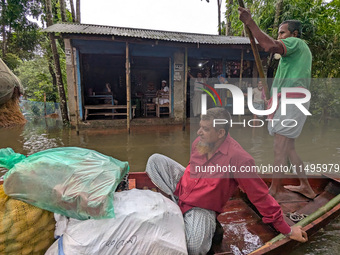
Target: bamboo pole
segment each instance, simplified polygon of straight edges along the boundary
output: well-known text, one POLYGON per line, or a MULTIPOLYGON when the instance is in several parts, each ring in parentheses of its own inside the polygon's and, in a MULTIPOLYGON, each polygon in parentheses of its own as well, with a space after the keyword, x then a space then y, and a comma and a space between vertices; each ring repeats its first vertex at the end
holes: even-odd
POLYGON ((130 135, 130 118, 131 104, 130 100, 131 96, 130 79, 130 69, 129 52, 129 45, 127 41, 126 44, 126 86, 127 104, 127 130, 130 135))
MULTIPOLYGON (((326 204, 305 218, 294 225, 295 226, 300 226, 304 227, 325 214, 335 207, 337 205, 340 203, 340 194, 337 195, 337 196, 332 199, 326 204)), ((256 253, 265 248, 272 245, 274 243, 287 237, 283 234, 279 234, 264 245, 250 254, 256 253)))
MULTIPOLYGON (((247 33, 250 40, 251 46, 254 56, 254 57, 259 74, 260 77, 265 91, 266 99, 269 100, 270 98, 270 96, 267 83, 265 77, 263 68, 261 60, 257 46, 254 38, 249 28, 245 25, 244 25, 246 32, 247 33)), ((238 0, 240 7, 245 8, 245 6, 243 0, 238 0)))

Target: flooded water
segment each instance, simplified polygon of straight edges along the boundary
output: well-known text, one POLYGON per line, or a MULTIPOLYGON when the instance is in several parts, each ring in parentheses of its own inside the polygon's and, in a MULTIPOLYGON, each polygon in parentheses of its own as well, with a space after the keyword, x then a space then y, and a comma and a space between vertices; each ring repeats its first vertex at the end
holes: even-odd
MULTIPOLYGON (((60 121, 52 119, 32 120, 22 127, 0 129, 0 148, 10 147, 16 152, 28 155, 48 148, 72 146, 81 147, 95 150, 123 161, 129 161, 131 171, 144 171, 148 157, 154 153, 159 153, 169 156, 183 165, 187 165, 190 152, 190 129, 194 133, 198 124, 193 124, 182 132, 182 126, 162 126, 132 127, 130 135, 127 134, 125 129, 109 129, 81 130, 79 135, 72 129, 63 127, 60 121)), ((296 148, 303 161, 307 164, 340 164, 340 122, 338 121, 325 125, 315 120, 309 120, 306 124, 302 133, 296 143, 296 148)), ((257 164, 273 164, 273 138, 268 135, 266 128, 255 128, 233 127, 230 132, 233 138, 237 140, 254 158, 257 164)), ((294 251, 293 255, 303 255, 340 254, 340 217, 311 238, 309 243, 294 251)))

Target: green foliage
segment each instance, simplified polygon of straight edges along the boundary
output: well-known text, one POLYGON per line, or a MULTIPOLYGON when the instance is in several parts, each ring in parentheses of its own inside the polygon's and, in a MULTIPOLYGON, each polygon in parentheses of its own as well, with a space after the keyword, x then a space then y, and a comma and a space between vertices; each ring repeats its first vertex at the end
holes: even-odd
POLYGON ((13 70, 19 66, 22 62, 18 56, 14 54, 10 53, 8 53, 3 60, 11 70, 13 70))
POLYGON ((51 76, 49 72, 48 67, 49 66, 48 62, 44 57, 36 56, 36 58, 32 60, 26 61, 18 68, 15 71, 18 77, 21 81, 24 87, 25 91, 25 95, 32 100, 37 101, 44 101, 44 93, 46 93, 46 101, 56 101, 58 96, 58 95, 53 85, 51 76))
MULTIPOLYGON (((326 77, 340 77, 340 45, 339 41, 340 33, 340 28, 339 24, 340 18, 340 0, 334 0, 328 3, 324 3, 320 0, 284 0, 282 13, 279 19, 279 23, 289 19, 296 19, 302 21, 303 31, 302 38, 307 41, 313 55, 313 70, 312 68, 313 77, 317 77, 321 78, 326 77)), ((271 35, 273 30, 273 26, 275 14, 275 6, 276 0, 260 0, 256 1, 245 1, 247 8, 249 8, 255 21, 263 31, 271 35)), ((234 0, 231 6, 227 3, 226 6, 232 10, 230 19, 232 28, 231 35, 241 35, 243 28, 243 24, 239 21, 237 7, 238 9, 238 2, 234 0)))
MULTIPOLYGON (((269 0, 265 1, 261 0, 257 1, 252 1, 246 0, 248 1, 244 1, 246 8, 250 9, 252 16, 254 20, 259 26, 262 30, 266 32, 271 34, 272 26, 274 21, 275 9, 275 0, 269 0)), ((231 30, 229 35, 237 36, 241 36, 244 28, 243 23, 239 19, 238 9, 239 5, 238 6, 238 1, 234 0, 231 5, 228 0, 226 0, 226 6, 227 10, 231 10, 230 20, 231 22, 231 30)))
POLYGON ((5 51, 3 53, 5 59, 8 52, 14 54, 21 59, 29 59, 34 57, 34 51, 39 43, 40 38, 39 27, 37 23, 31 20, 33 18, 38 18, 42 11, 41 0, 9 0, 5 1, 2 1, 0 5, 0 22, 1 26, 0 33, 1 42, 5 47, 5 51))
POLYGON ((327 77, 340 77, 340 72, 339 68, 340 64, 340 46, 339 41, 340 33, 339 18, 340 8, 339 1, 333 1, 327 4, 323 4, 321 0, 307 1, 295 0, 293 1, 285 1, 284 10, 281 17, 281 21, 289 19, 297 19, 301 21, 303 26, 303 31, 302 38, 307 41, 313 55, 313 65, 312 72, 314 77, 322 78, 327 77))
POLYGON ((339 79, 331 79, 314 79, 311 87, 312 101, 311 110, 313 115, 320 115, 325 122, 329 120, 331 117, 340 115, 340 98, 339 83, 339 79))
MULTIPOLYGON (((279 17, 279 24, 285 20, 292 19, 296 19, 302 21, 302 37, 310 47, 313 57, 312 76, 315 78, 340 78, 340 24, 340 0, 336 0, 325 2, 321 0, 284 0, 281 14, 279 17)), ((313 97, 311 108, 314 114, 321 114, 324 119, 328 119, 331 116, 337 116, 340 114, 339 99, 340 98, 338 84, 331 84, 328 82, 314 83, 311 90, 313 97)), ((248 1, 245 2, 247 8, 249 8, 255 21, 263 31, 270 35, 273 35, 273 27, 275 15, 275 5, 278 0, 266 0, 248 1)), ((230 18, 232 30, 232 35, 241 35, 243 29, 243 25, 239 20, 237 8, 238 8, 238 1, 234 1, 230 7, 227 0, 226 5, 232 12, 230 18)))
MULTIPOLYGON (((55 73, 49 38, 45 33, 40 32, 40 28, 35 20, 34 22, 32 18, 39 19, 46 23, 45 1, 37 0, 10 0, 5 2, 5 6, 0 4, 0 10, 3 14, 0 19, 5 26, 7 41, 6 55, 4 60, 12 70, 15 70, 25 89, 25 96, 34 101, 43 101, 45 92, 47 101, 51 101, 55 102, 59 100, 58 92, 51 75, 55 73)), ((66 84, 66 65, 63 39, 57 40, 57 47, 60 59, 63 83, 66 84)), ((53 19, 54 23, 61 21, 59 0, 52 0, 52 5, 53 19)), ((70 12, 66 10, 67 18, 70 22, 72 20, 70 12)))

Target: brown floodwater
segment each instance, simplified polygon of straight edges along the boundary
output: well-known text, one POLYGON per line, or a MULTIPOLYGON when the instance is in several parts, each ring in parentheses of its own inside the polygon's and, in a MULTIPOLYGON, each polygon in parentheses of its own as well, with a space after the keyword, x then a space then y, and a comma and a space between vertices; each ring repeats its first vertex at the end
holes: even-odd
MULTIPOLYGON (((0 128, 0 148, 11 147, 15 152, 29 155, 42 150, 57 147, 75 146, 95 150, 123 161, 128 161, 131 171, 144 171, 148 157, 154 153, 159 153, 169 156, 183 165, 188 163, 190 151, 190 143, 195 137, 198 123, 193 123, 182 132, 182 126, 144 126, 132 127, 130 135, 124 128, 118 129, 107 128, 103 129, 93 129, 81 130, 79 136, 74 129, 63 127, 59 120, 52 119, 40 120, 29 120, 25 126, 9 128, 0 128)), ((340 164, 340 121, 333 121, 326 125, 317 120, 310 119, 305 125, 301 135, 296 142, 296 148, 305 164, 340 164)), ((253 128, 237 125, 230 129, 231 136, 239 142, 254 158, 257 165, 273 164, 273 138, 269 136, 266 128, 253 128)), ((312 241, 301 246, 291 254, 296 255, 308 254, 310 255, 339 254, 340 248, 340 217, 309 239, 312 241)))

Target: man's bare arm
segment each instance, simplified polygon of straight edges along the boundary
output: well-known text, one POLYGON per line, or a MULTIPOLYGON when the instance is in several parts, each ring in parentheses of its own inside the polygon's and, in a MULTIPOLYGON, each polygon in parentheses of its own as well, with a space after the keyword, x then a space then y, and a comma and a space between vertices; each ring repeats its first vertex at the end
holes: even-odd
POLYGON ((242 22, 249 28, 253 35, 257 40, 262 48, 267 52, 275 53, 284 54, 284 48, 281 42, 275 40, 262 31, 257 25, 252 18, 250 13, 247 9, 240 7, 238 8, 239 12, 239 17, 242 22))

